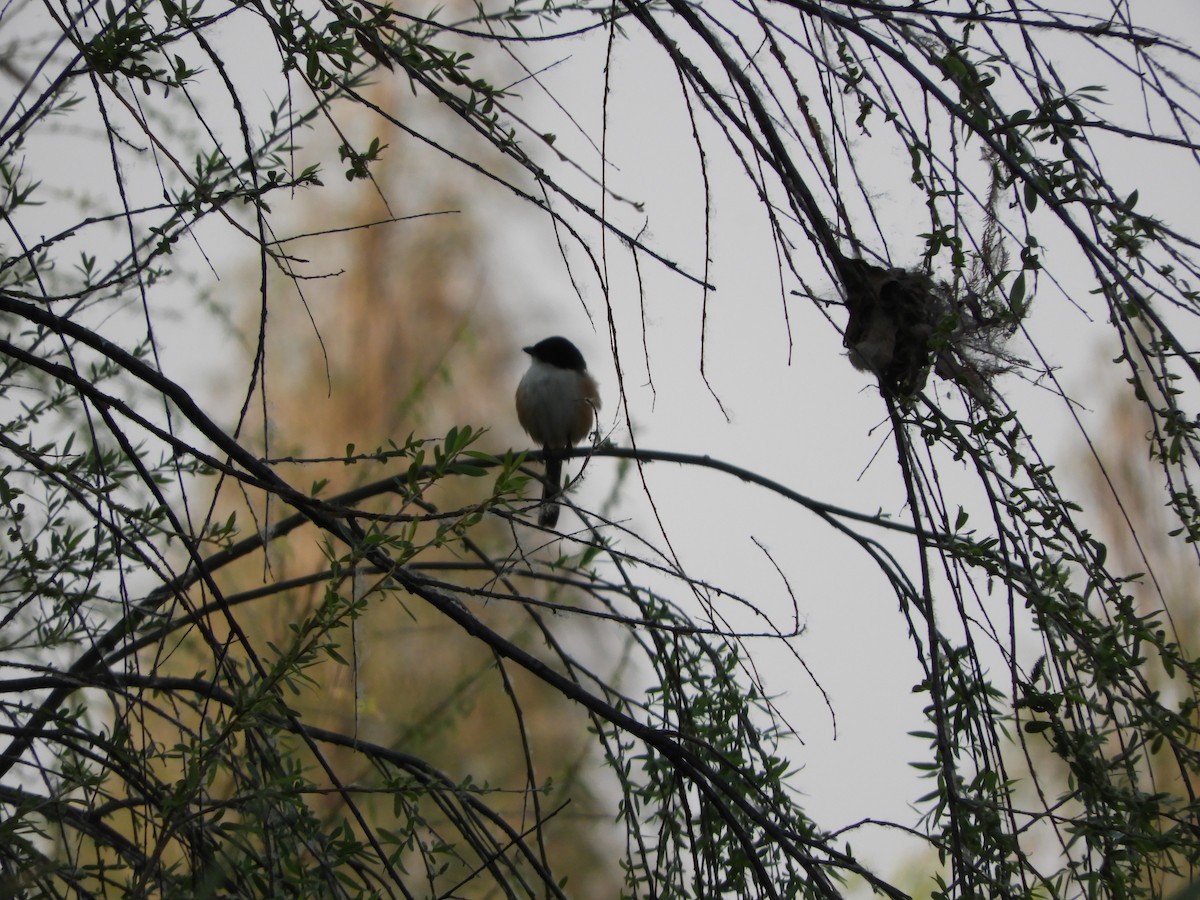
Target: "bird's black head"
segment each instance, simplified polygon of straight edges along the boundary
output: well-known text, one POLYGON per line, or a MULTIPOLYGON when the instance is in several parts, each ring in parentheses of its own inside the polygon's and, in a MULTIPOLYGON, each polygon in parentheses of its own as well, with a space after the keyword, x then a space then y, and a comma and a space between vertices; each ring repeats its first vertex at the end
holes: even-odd
POLYGON ((559 368, 582 372, 586 370, 586 364, 582 355, 573 343, 567 339, 560 336, 555 336, 544 339, 533 346, 523 348, 525 352, 530 354, 534 359, 559 368))

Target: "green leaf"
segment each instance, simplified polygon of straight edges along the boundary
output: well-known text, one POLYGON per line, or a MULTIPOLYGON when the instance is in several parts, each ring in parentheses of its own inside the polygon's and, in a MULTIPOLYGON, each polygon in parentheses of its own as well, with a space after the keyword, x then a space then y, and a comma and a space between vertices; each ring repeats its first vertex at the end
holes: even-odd
POLYGON ((1024 181, 1023 192, 1025 205, 1028 211, 1033 212, 1037 207, 1039 199, 1035 184, 1031 181, 1024 181))
POLYGON ((1026 293, 1026 285, 1025 272, 1021 271, 1016 276, 1010 288, 1008 300, 1010 307, 1018 318, 1022 317, 1025 308, 1024 301, 1026 293))

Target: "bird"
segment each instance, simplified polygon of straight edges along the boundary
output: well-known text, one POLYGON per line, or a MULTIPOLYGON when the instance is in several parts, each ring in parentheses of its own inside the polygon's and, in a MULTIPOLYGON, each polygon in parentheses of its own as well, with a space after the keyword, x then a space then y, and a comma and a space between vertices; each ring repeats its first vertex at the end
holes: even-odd
POLYGON ((518 385, 515 398, 518 419, 525 432, 544 449, 545 476, 541 504, 538 516, 539 525, 552 528, 558 523, 559 505, 553 501, 560 491, 563 459, 560 453, 570 449, 586 438, 593 428, 596 413, 601 405, 597 384, 588 371, 582 354, 570 340, 560 336, 551 336, 523 349, 531 358, 530 365, 518 385))

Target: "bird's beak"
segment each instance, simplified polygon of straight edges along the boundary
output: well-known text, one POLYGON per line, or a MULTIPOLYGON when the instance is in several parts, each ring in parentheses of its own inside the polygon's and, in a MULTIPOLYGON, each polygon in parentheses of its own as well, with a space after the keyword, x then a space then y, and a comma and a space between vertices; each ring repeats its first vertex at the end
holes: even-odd
POLYGON ((522 348, 525 353, 532 355, 533 351, 533 347, 532 346, 528 346, 523 348, 522 348))

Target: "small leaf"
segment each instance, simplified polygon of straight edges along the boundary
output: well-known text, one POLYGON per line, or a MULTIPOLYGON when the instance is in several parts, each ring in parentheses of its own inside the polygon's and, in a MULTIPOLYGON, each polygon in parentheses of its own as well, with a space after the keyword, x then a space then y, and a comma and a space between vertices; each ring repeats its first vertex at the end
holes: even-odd
POLYGON ((1026 294, 1026 283, 1024 270, 1015 277, 1009 292, 1009 304, 1019 319, 1024 308, 1023 302, 1026 294))

